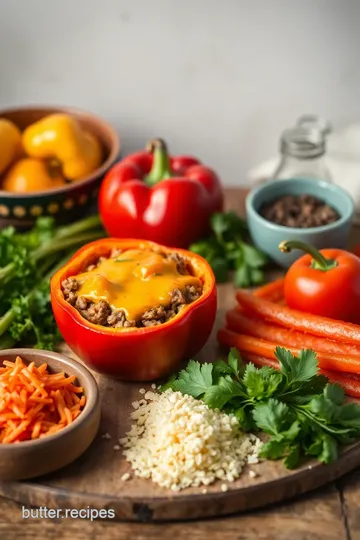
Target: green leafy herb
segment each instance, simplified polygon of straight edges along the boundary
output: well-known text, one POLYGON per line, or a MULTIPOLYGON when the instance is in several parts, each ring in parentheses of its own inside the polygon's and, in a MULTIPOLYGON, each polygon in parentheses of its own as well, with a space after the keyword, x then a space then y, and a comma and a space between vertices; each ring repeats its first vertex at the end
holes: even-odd
POLYGON ((267 262, 267 257, 255 247, 248 242, 249 235, 246 223, 243 219, 234 212, 226 212, 212 214, 211 223, 212 236, 191 245, 190 250, 204 257, 210 264, 214 272, 217 282, 226 282, 229 278, 230 271, 234 271, 234 281, 236 286, 241 287, 248 287, 261 284, 264 280, 263 269, 267 262))
POLYGON ((231 348, 227 363, 221 360, 212 364, 190 361, 185 369, 171 379, 162 389, 170 388, 203 400, 210 408, 216 408, 235 415, 244 431, 261 430, 267 434, 268 438, 261 448, 260 455, 264 458, 273 460, 282 458, 286 468, 294 468, 307 456, 315 456, 320 462, 329 463, 337 458, 339 444, 348 444, 360 436, 360 406, 354 403, 346 403, 343 389, 337 384, 330 384, 325 376, 318 374, 318 365, 315 351, 309 350, 302 350, 297 358, 284 348, 277 347, 275 353, 280 369, 269 367, 256 368, 251 362, 245 367, 237 350, 231 348))
POLYGON ((60 339, 59 333, 52 312, 50 300, 49 281, 54 272, 66 262, 73 253, 74 249, 92 240, 105 235, 100 223, 99 216, 95 215, 65 226, 56 227, 54 219, 49 217, 40 217, 30 231, 23 233, 19 233, 12 227, 6 227, 0 231, 0 259, 1 263, 0 272, 0 348, 12 347, 19 342, 39 348, 52 349, 60 339))

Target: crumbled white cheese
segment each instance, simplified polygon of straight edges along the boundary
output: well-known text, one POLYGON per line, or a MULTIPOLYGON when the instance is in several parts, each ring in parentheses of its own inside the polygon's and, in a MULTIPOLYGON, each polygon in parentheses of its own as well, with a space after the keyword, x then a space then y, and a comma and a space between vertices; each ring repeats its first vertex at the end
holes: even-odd
POLYGON ((141 403, 137 402, 133 404, 134 410, 131 415, 133 423, 125 438, 120 441, 124 448, 123 452, 126 458, 131 464, 136 476, 150 478, 160 486, 177 491, 192 486, 206 486, 218 479, 231 482, 238 478, 249 457, 256 458, 261 442, 255 435, 242 433, 236 417, 210 408, 201 401, 168 389, 165 393, 146 392, 144 398, 149 402, 141 403))
POLYGON ((226 484, 222 484, 221 487, 221 491, 224 492, 228 491, 228 486, 226 484))
POLYGON ((121 480, 124 481, 126 481, 130 479, 130 477, 131 477, 129 473, 125 473, 121 476, 121 480))
POLYGON ((139 388, 139 393, 141 394, 145 394, 146 393, 146 389, 145 388, 141 388, 140 390, 139 388))
POLYGON ((101 435, 101 438, 104 439, 111 439, 111 435, 109 433, 105 433, 101 435))
POLYGON ((249 470, 249 477, 251 478, 255 478, 259 475, 253 470, 249 470))
POLYGON ((113 448, 114 451, 116 451, 120 450, 120 446, 118 445, 114 445, 113 448))

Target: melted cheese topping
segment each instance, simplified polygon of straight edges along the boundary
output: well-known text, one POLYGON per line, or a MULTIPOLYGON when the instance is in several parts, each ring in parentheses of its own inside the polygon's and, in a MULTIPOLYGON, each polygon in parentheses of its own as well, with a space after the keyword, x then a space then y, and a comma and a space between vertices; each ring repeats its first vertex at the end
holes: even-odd
POLYGON ((161 305, 165 307, 171 303, 171 293, 177 288, 183 291, 187 285, 202 286, 201 280, 195 276, 179 274, 175 261, 164 257, 157 252, 132 249, 124 252, 114 259, 107 259, 103 261, 93 270, 82 273, 75 277, 80 284, 78 291, 78 296, 82 296, 95 302, 106 300, 114 309, 124 309, 128 320, 138 320, 144 312, 153 307, 161 305))

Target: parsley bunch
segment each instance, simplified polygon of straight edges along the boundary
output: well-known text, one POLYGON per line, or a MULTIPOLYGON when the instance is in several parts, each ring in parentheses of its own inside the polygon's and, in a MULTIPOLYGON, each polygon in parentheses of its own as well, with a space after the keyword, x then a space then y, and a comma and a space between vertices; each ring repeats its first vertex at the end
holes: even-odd
POLYGON ((217 282, 221 283, 229 280, 229 271, 234 271, 234 282, 237 287, 248 287, 261 284, 264 278, 262 269, 267 262, 267 257, 255 247, 245 241, 249 236, 247 225, 245 221, 233 211, 222 213, 214 213, 211 218, 210 224, 212 232, 211 236, 191 245, 189 249, 205 258, 211 266, 214 272, 217 282))
POLYGON ((303 349, 297 358, 291 352, 278 346, 275 351, 280 370, 269 367, 256 368, 252 363, 244 365, 237 350, 231 348, 227 364, 223 361, 201 364, 196 361, 191 360, 185 369, 171 379, 162 389, 170 388, 203 400, 210 408, 216 408, 235 415, 244 431, 262 431, 270 436, 260 450, 260 457, 273 460, 283 458, 286 468, 295 468, 304 456, 312 456, 325 463, 337 460, 339 444, 349 444, 360 435, 360 406, 354 403, 344 403, 344 392, 339 384, 330 384, 325 376, 318 374, 318 365, 315 351, 303 349))
POLYGON ((12 227, 7 227, 0 231, 0 349, 11 347, 19 342, 34 346, 38 348, 52 349, 61 338, 51 310, 49 283, 52 276, 58 268, 64 265, 73 253, 74 249, 105 234, 101 226, 99 216, 95 215, 75 222, 69 225, 57 227, 53 218, 49 217, 42 217, 37 220, 33 228, 26 232, 18 232, 12 227))

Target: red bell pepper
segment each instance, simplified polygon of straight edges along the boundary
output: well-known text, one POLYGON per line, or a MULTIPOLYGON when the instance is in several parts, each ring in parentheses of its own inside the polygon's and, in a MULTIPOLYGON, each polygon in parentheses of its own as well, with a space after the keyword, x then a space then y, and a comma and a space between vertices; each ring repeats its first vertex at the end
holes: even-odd
POLYGON ((157 242, 169 246, 186 248, 193 242, 206 235, 209 229, 209 220, 212 214, 223 209, 223 194, 220 181, 215 173, 194 158, 187 156, 169 157, 164 141, 158 139, 148 144, 148 150, 130 155, 113 167, 104 178, 99 195, 99 210, 104 225, 109 235, 118 238, 140 238, 157 242))
POLYGON ((317 315, 339 320, 356 323, 360 323, 360 259, 352 253, 337 249, 326 249, 319 251, 315 248, 299 241, 293 241, 281 242, 279 248, 286 253, 294 249, 299 249, 307 253, 293 264, 286 273, 284 285, 284 294, 287 305, 291 308, 317 315))
POLYGON ((138 240, 106 238, 88 244, 79 250, 64 267, 55 274, 51 281, 51 301, 56 322, 63 337, 71 349, 95 371, 126 380, 149 381, 165 376, 178 367, 181 360, 194 356, 203 346, 210 335, 215 320, 217 304, 215 277, 208 263, 199 255, 180 249, 172 250, 154 243, 138 240), (155 326, 139 328, 112 328, 100 326, 87 321, 72 305, 65 300, 61 284, 66 278, 76 276, 93 261, 94 257, 108 256, 113 248, 128 249, 155 249, 167 253, 175 252, 182 256, 190 265, 195 275, 199 277, 203 283, 203 293, 197 300, 187 305, 176 315, 165 323, 155 326))

